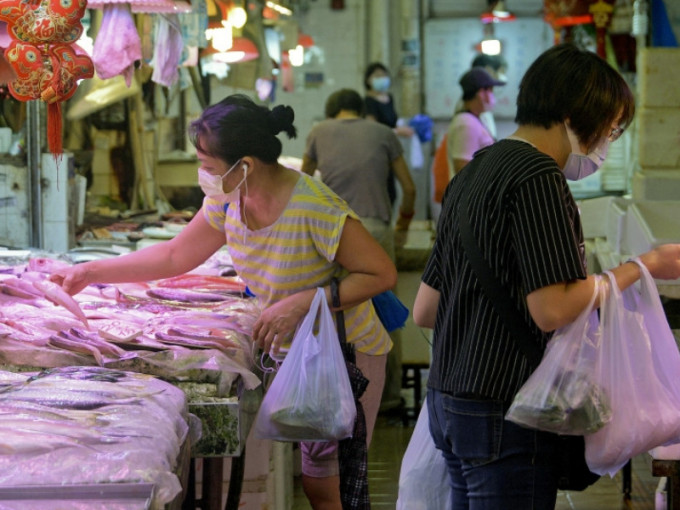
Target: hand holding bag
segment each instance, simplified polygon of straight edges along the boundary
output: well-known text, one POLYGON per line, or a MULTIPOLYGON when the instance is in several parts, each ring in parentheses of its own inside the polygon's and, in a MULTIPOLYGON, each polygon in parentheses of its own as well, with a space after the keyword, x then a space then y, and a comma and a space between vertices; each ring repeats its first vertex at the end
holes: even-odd
POLYGON ((322 288, 318 288, 309 311, 296 331, 291 347, 263 399, 254 424, 256 437, 286 441, 320 441, 339 440, 352 435, 356 413, 356 406, 334 322, 322 288), (319 320, 316 334, 313 328, 318 314, 319 320))
POLYGON ((576 320, 555 332, 547 345, 542 361, 516 395, 506 415, 506 419, 521 425, 559 434, 582 435, 594 432, 603 427, 611 418, 611 410, 606 395, 598 385, 591 379, 601 349, 601 334, 597 312, 593 307, 602 283, 601 278, 597 277, 593 294, 589 303, 576 320))
MULTIPOLYGON (((586 461, 593 472, 612 476, 631 458, 655 447, 680 441, 680 384, 677 376, 680 372, 680 355, 665 317, 653 280, 646 267, 637 260, 642 275, 640 284, 642 292, 632 285, 622 293, 615 283, 611 285, 610 296, 601 304, 602 342, 602 356, 594 371, 594 377, 608 394, 612 409, 612 420, 598 432, 586 436, 586 461)), ((611 281, 615 282, 613 275, 607 271, 611 281)))

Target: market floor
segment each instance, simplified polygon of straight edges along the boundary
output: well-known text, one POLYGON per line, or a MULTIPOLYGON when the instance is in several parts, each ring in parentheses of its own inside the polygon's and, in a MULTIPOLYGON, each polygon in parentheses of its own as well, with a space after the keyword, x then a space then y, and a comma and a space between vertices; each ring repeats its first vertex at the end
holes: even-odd
MULTIPOLYGON (((622 472, 617 473, 614 478, 604 477, 584 492, 559 492, 555 510, 655 510, 655 494, 660 479, 652 476, 650 455, 644 454, 633 459, 631 492, 629 500, 623 496, 622 472)), ((413 420, 405 427, 399 418, 380 415, 374 433, 374 439, 369 452, 369 488, 371 496, 371 505, 373 510, 387 509, 394 510, 398 494, 398 481, 402 457, 413 430, 413 420)), ((293 510, 311 510, 302 490, 300 479, 296 477, 293 505, 293 510)))

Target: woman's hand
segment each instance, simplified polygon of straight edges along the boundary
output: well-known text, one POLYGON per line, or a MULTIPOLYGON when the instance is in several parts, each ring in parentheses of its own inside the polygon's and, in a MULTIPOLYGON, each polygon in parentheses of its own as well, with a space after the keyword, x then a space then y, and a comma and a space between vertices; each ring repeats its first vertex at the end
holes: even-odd
POLYGON ((83 264, 79 264, 69 267, 56 270, 49 276, 49 280, 58 284, 62 287, 64 291, 71 295, 77 294, 91 283, 88 279, 88 263, 83 264))
POLYGON ((278 354, 283 343, 291 339, 298 325, 309 311, 316 290, 312 289, 291 295, 272 305, 263 311, 253 327, 253 341, 266 353, 278 354))
POLYGON ((652 276, 657 279, 672 280, 680 278, 680 244, 666 244, 657 247, 639 257, 641 261, 647 268, 652 276))

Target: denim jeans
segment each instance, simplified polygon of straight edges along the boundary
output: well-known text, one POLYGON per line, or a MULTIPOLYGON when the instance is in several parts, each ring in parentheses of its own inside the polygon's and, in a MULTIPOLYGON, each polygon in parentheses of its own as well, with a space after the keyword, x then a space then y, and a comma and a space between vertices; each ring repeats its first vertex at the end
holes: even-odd
POLYGON ((557 488, 555 458, 557 435, 521 427, 504 419, 504 406, 500 401, 457 398, 429 388, 427 399, 431 435, 437 448, 442 451, 448 468, 453 510, 555 510, 557 488))

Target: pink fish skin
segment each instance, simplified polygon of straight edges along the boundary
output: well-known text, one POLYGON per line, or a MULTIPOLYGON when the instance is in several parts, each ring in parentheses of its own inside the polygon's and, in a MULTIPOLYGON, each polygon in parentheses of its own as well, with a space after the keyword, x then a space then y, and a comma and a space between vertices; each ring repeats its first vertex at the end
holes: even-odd
POLYGON ((54 303, 63 307, 73 314, 77 318, 89 329, 89 325, 86 317, 79 305, 74 299, 57 284, 48 280, 44 280, 42 281, 34 281, 33 284, 35 288, 42 292, 46 298, 54 303))

